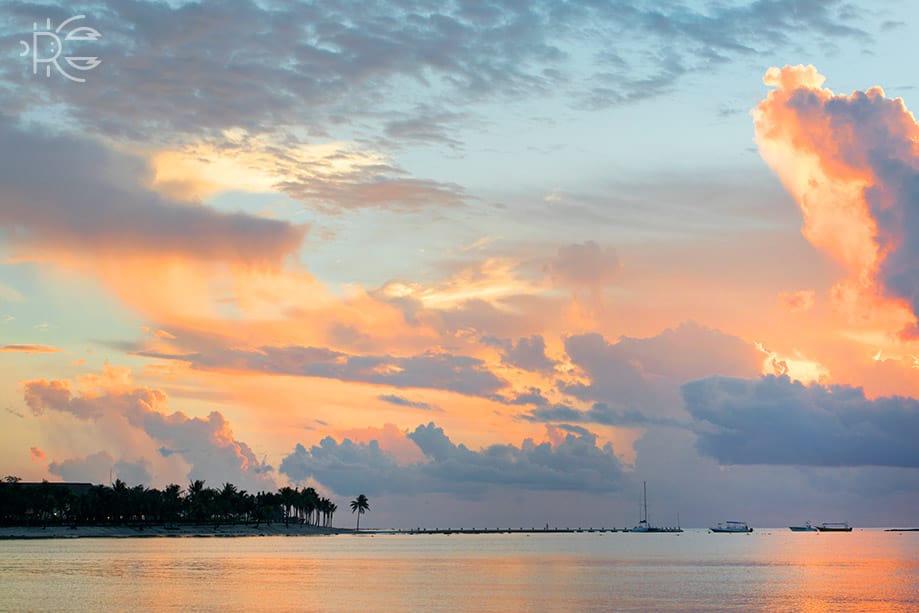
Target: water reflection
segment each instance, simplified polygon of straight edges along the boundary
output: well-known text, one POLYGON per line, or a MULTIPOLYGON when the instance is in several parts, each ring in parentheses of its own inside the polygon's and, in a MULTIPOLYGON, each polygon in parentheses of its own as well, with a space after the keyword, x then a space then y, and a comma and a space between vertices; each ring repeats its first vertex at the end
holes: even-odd
POLYGON ((854 532, 847 534, 794 533, 777 530, 725 537, 692 530, 679 535, 594 534, 559 535, 411 535, 356 537, 197 539, 87 539, 64 541, 0 541, 0 610, 129 610, 324 611, 532 611, 685 610, 852 611, 919 611, 919 533, 854 532))

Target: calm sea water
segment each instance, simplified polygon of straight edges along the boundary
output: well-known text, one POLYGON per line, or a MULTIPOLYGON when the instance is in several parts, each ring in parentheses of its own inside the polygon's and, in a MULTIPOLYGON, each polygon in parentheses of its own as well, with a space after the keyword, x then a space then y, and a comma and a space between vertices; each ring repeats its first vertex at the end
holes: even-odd
POLYGON ((102 539, 0 541, 0 611, 194 611, 624 611, 919 611, 919 533, 895 533, 864 529, 846 534, 791 533, 787 530, 759 530, 749 535, 718 535, 692 530, 680 534, 402 535, 299 537, 102 539))

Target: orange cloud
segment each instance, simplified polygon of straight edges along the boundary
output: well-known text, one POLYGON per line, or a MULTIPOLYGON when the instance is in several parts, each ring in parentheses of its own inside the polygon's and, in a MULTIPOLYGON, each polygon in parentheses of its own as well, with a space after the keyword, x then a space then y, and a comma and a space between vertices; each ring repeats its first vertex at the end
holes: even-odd
POLYGON ((37 447, 33 446, 30 449, 31 458, 33 462, 42 462, 46 457, 46 453, 41 449, 37 447))
POLYGON ((760 343, 756 343, 757 349, 767 356, 763 361, 762 374, 780 376, 786 375, 793 379, 804 383, 821 382, 827 381, 830 377, 830 372, 824 365, 803 355, 799 351, 795 351, 790 355, 785 355, 768 349, 760 343))
POLYGON ((909 212, 916 199, 915 187, 919 169, 919 126, 901 99, 888 99, 879 86, 843 97, 823 87, 824 78, 812 65, 768 69, 763 82, 774 88, 753 112, 757 142, 763 159, 773 168, 803 213, 803 235, 815 246, 833 256, 849 273, 832 291, 833 304, 859 318, 871 317, 914 327, 919 299, 919 264, 915 255, 919 246, 919 226, 909 212))
POLYGON ((778 298, 779 302, 792 312, 797 312, 810 310, 815 305, 816 293, 814 290, 802 290, 794 292, 780 292, 778 298))
POLYGON ((392 454, 400 464, 410 464, 424 461, 425 457, 418 445, 406 436, 407 435, 394 424, 388 423, 381 428, 370 427, 338 431, 339 439, 347 438, 357 443, 369 444, 373 441, 377 442, 380 448, 392 454))
POLYGON ((76 418, 75 428, 89 428, 96 431, 98 440, 108 440, 117 433, 115 440, 122 444, 128 437, 135 437, 131 457, 137 457, 138 451, 148 454, 143 460, 159 469, 166 469, 179 458, 189 471, 183 478, 203 478, 217 482, 229 480, 247 487, 264 487, 274 485, 271 476, 272 467, 259 459, 249 445, 237 439, 228 421, 220 411, 212 410, 204 417, 191 416, 179 411, 168 413, 168 397, 159 389, 134 386, 129 369, 107 366, 102 373, 85 375, 76 379, 76 393, 68 380, 37 380, 24 382, 24 400, 35 415, 50 413, 68 414, 76 418))
POLYGON ((55 353, 63 351, 59 348, 51 346, 34 344, 11 344, 0 347, 0 352, 11 352, 34 353, 55 353))

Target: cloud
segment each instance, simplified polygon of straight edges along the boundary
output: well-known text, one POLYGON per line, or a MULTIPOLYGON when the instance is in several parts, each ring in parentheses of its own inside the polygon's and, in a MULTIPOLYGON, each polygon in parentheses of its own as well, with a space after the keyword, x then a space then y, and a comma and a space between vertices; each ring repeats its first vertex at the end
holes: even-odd
POLYGON ((167 354, 141 350, 138 355, 186 361, 199 368, 216 369, 230 369, 264 373, 319 377, 408 388, 442 389, 470 395, 487 396, 506 386, 507 382, 493 374, 482 360, 466 356, 432 351, 417 355, 404 357, 384 355, 351 355, 325 348, 297 346, 264 346, 252 349, 211 349, 206 352, 187 354, 167 354))
POLYGON ((903 305, 912 310, 911 334, 916 334, 915 322, 919 307, 919 221, 912 205, 919 196, 919 152, 914 144, 919 136, 919 126, 901 99, 888 99, 879 86, 841 96, 822 86, 825 79, 813 66, 770 68, 763 81, 773 88, 753 113, 760 153, 778 175, 803 212, 803 235, 815 246, 829 253, 847 267, 850 277, 837 287, 834 294, 841 298, 847 295, 870 299, 883 298, 903 305))
POLYGON ((283 258, 293 253, 304 239, 305 227, 239 213, 224 213, 193 203, 169 200, 144 187, 149 178, 149 169, 142 159, 108 149, 94 141, 66 135, 56 135, 37 127, 25 130, 0 117, 0 181, 5 186, 0 198, 0 227, 6 230, 15 255, 44 258, 48 252, 71 258, 73 253, 144 256, 176 255, 195 260, 278 268, 283 258))
POLYGON ((107 451, 100 451, 81 458, 72 458, 57 462, 51 462, 48 468, 49 472, 60 477, 65 481, 100 483, 110 483, 110 478, 115 462, 114 458, 107 451))
POLYGON ((813 308, 816 298, 816 292, 813 290, 800 290, 795 292, 780 292, 778 298, 779 302, 792 312, 800 312, 807 311, 813 308))
POLYGON ((560 247, 556 256, 544 269, 558 285, 575 287, 598 288, 609 284, 617 278, 620 268, 620 263, 615 250, 611 247, 601 248, 595 241, 588 241, 581 244, 572 244, 560 247))
POLYGON ((636 409, 617 409, 602 403, 595 403, 590 409, 580 410, 561 404, 537 408, 521 416, 524 420, 534 422, 550 422, 587 423, 614 426, 633 427, 657 425, 683 427, 687 424, 674 419, 650 416, 636 409))
POLYGON ((774 465, 919 467, 919 451, 915 444, 915 433, 919 431, 919 400, 894 396, 867 400, 862 389, 841 385, 826 386, 818 384, 804 385, 788 378, 769 375, 757 380, 715 377, 683 384, 682 393, 687 409, 697 422, 698 450, 724 464, 767 464, 774 465))
POLYGON ((480 496, 487 488, 513 488, 527 490, 561 490, 607 492, 619 489, 624 478, 621 465, 609 443, 599 448, 595 434, 575 428, 559 437, 557 444, 536 443, 527 438, 521 445, 494 445, 475 451, 453 443, 439 426, 430 423, 418 427, 406 436, 422 450, 426 460, 402 466, 375 441, 357 444, 346 438, 339 443, 329 436, 309 449, 300 444, 282 461, 279 471, 295 482, 304 482, 311 477, 343 496, 358 491, 371 495, 378 494, 453 493, 465 496, 480 496))
POLYGON ((142 458, 135 461, 118 460, 113 467, 113 475, 116 479, 120 479, 130 486, 142 485, 147 486, 151 483, 152 477, 150 470, 150 463, 142 458))
MULTIPOLYGON (((231 5, 97 1, 84 8, 89 20, 104 36, 78 51, 103 57, 103 63, 89 75, 92 87, 72 87, 65 79, 24 79, 27 61, 9 62, 0 69, 0 78, 12 86, 6 94, 6 112, 52 109, 82 123, 89 131, 135 140, 168 140, 178 134, 217 134, 236 127, 255 132, 301 125, 310 136, 322 136, 339 127, 353 131, 377 121, 390 139, 451 143, 447 131, 474 103, 565 93, 571 101, 594 108, 633 102, 666 93, 686 74, 775 51, 810 39, 823 48, 837 40, 866 41, 869 36, 855 24, 868 23, 876 16, 854 10, 842 0, 803 4, 796 0, 757 0, 739 5, 712 5, 700 10, 686 2, 650 5, 640 2, 559 4, 550 0, 516 4, 493 3, 474 9, 467 2, 433 6, 423 0, 403 2, 369 1, 352 10, 325 4, 265 4, 244 0, 231 5), (408 96, 419 103, 410 115, 393 111, 394 102, 408 96)), ((5 7, 5 25, 0 34, 11 40, 31 30, 35 9, 27 2, 14 2, 5 7)), ((42 6, 43 13, 59 23, 71 15, 68 4, 42 6)))
POLYGON ((401 211, 416 211, 433 206, 457 206, 463 203, 463 190, 459 185, 403 176, 404 171, 387 165, 375 165, 366 167, 355 167, 332 176, 317 177, 304 170, 299 176, 279 181, 274 187, 294 198, 328 213, 372 207, 401 211))
MULTIPOLYGON (((616 421, 641 422, 636 412, 643 414, 645 423, 653 423, 662 418, 666 420, 680 419, 683 415, 679 394, 679 385, 689 380, 714 374, 745 376, 755 376, 761 372, 762 357, 754 346, 734 336, 690 322, 645 339, 622 337, 615 343, 610 343, 596 333, 570 336, 565 341, 566 351, 572 363, 586 375, 587 381, 562 382, 560 389, 580 400, 601 403, 587 412, 571 412, 572 420, 580 421, 596 417, 606 422, 616 421)), ((546 416, 551 413, 534 413, 530 417, 546 416)))
POLYGON ((8 345, 0 346, 0 352, 10 352, 33 353, 55 353, 63 351, 59 348, 47 345, 29 344, 12 344, 8 345))
POLYGON ((467 118, 466 114, 440 110, 427 106, 420 106, 404 117, 390 120, 384 127, 384 134, 395 144, 402 142, 414 142, 432 144, 446 145, 452 148, 459 148, 462 144, 450 136, 450 125, 467 118))
POLYGON ((548 404, 548 400, 543 394, 542 390, 536 387, 529 387, 527 391, 519 393, 506 401, 510 404, 517 405, 527 405, 544 406, 548 404))
POLYGON ((44 460, 46 456, 46 454, 43 450, 33 445, 30 449, 31 458, 33 462, 40 462, 44 460))
MULTIPOLYGON (((212 411, 205 417, 191 417, 181 412, 167 413, 167 396, 159 390, 132 386, 128 372, 114 373, 111 367, 101 376, 82 380, 84 390, 75 395, 68 381, 29 381, 24 384, 24 399, 35 415, 41 415, 50 410, 68 413, 82 420, 91 422, 122 423, 127 427, 141 431, 160 447, 160 456, 180 455, 190 466, 187 478, 217 481, 231 481, 245 488, 273 487, 273 483, 267 475, 273 468, 259 460, 247 444, 235 438, 228 422, 220 412, 212 411)), ((141 467, 136 463, 123 465, 124 472, 135 477, 141 475, 141 467)), ((101 461, 97 454, 93 458, 93 466, 98 467, 101 461)))
POLYGON ((501 352, 502 362, 507 365, 534 372, 552 372, 556 363, 546 355, 546 343, 541 335, 533 335, 529 337, 518 338, 516 342, 511 339, 502 339, 492 336, 486 336, 482 338, 483 344, 499 348, 501 352))
POLYGON ((485 308, 490 307, 505 312, 513 309, 515 297, 544 293, 548 289, 543 283, 529 279, 522 273, 519 259, 506 257, 489 257, 484 259, 471 261, 462 260, 449 270, 450 278, 428 286, 396 280, 386 283, 374 294, 378 297, 399 303, 409 312, 419 306, 440 311, 445 318, 451 313, 465 309, 485 308))
POLYGON ((65 481, 88 482, 99 484, 112 484, 116 478, 122 480, 129 486, 141 485, 148 486, 151 481, 151 477, 149 463, 142 459, 134 461, 116 460, 106 451, 100 451, 93 454, 77 458, 71 458, 58 462, 51 462, 48 468, 50 473, 59 476, 65 481))
POLYGON ((379 445, 382 451, 392 456, 398 463, 403 465, 422 461, 424 457, 419 448, 406 434, 394 424, 389 423, 380 428, 371 427, 346 429, 336 433, 339 438, 343 440, 347 439, 357 444, 369 444, 374 443, 379 445))
POLYGON ((381 401, 398 406, 421 409, 421 410, 442 412, 443 409, 428 403, 420 401, 413 401, 401 396, 394 394, 384 394, 377 397, 381 401))

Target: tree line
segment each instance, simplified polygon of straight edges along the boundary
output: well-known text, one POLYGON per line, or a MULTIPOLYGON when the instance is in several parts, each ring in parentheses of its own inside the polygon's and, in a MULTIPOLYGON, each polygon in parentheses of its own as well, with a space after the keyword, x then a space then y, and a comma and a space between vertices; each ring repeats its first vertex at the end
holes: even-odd
POLYGON ((40 483, 23 483, 18 477, 8 476, 0 482, 0 525, 168 525, 191 524, 255 524, 279 522, 330 528, 337 505, 327 498, 320 496, 313 487, 299 488, 283 487, 274 492, 263 491, 252 494, 228 482, 219 489, 207 487, 204 480, 192 480, 186 489, 176 484, 169 484, 162 490, 141 485, 130 487, 120 479, 109 485, 54 483, 44 481, 40 483))

